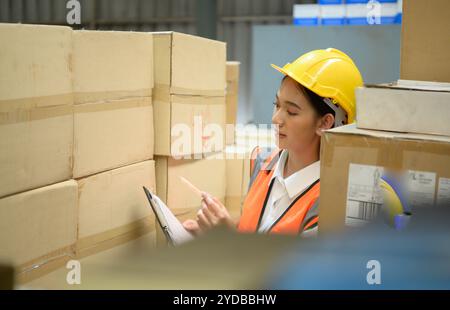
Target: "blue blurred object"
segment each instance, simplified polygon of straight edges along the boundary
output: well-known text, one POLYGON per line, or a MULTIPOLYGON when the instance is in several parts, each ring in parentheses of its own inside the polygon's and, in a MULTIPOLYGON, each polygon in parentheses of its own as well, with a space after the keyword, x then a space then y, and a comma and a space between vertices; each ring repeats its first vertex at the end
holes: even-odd
MULTIPOLYGON (((346 0, 346 4, 365 4, 369 2, 371 0, 346 0)), ((378 0, 379 3, 397 3, 397 0, 378 0)))
POLYGON ((346 24, 353 25, 369 25, 368 19, 369 11, 372 17, 373 12, 374 4, 379 3, 380 13, 379 20, 375 23, 369 23, 374 25, 378 24, 381 25, 392 24, 396 23, 398 12, 398 7, 397 0, 386 0, 372 1, 370 6, 369 4, 368 6, 369 0, 348 0, 347 3, 346 24))
POLYGON ((411 214, 411 208, 408 199, 406 198, 409 194, 407 190, 405 174, 404 172, 393 172, 386 169, 380 179, 380 188, 383 194, 383 203, 382 208, 384 216, 387 218, 388 223, 398 230, 403 229, 407 225, 408 219, 411 214))
POLYGON ((347 4, 365 4, 370 0, 347 0, 346 3, 347 4))
POLYGON ((317 26, 319 23, 319 19, 317 18, 294 18, 293 23, 294 25, 303 26, 317 26))
POLYGON ((321 5, 335 5, 342 4, 345 2, 342 0, 320 0, 317 2, 321 5))
POLYGON ((340 25, 344 25, 345 23, 345 18, 322 18, 321 20, 321 24, 327 26, 325 25, 333 26, 340 25))
POLYGON ((394 225, 395 229, 400 230, 405 229, 410 221, 411 217, 411 215, 407 214, 399 214, 394 216, 394 225))
POLYGON ((422 208, 415 212, 407 228, 401 231, 396 231, 389 227, 382 221, 376 221, 364 228, 348 230, 345 234, 327 237, 322 236, 317 239, 301 241, 284 262, 280 263, 270 279, 267 287, 273 289, 322 289, 341 290, 414 289, 446 289, 450 289, 450 227, 448 223, 450 219, 450 208, 422 208), (374 284, 369 280, 375 270, 373 262, 379 263, 379 284, 374 284))

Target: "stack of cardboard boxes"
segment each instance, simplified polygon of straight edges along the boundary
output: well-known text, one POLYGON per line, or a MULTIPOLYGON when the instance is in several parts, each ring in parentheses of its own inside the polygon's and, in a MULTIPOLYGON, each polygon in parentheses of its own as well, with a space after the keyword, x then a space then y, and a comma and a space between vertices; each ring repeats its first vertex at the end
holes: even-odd
POLYGON ((437 1, 431 6, 426 6, 422 1, 408 1, 403 8, 401 64, 401 80, 395 83, 380 85, 367 85, 356 90, 357 123, 327 131, 322 138, 321 155, 321 174, 320 219, 319 229, 321 233, 329 233, 339 231, 345 227, 364 224, 380 212, 383 201, 381 182, 380 178, 385 175, 396 178, 392 185, 398 196, 403 198, 403 203, 413 215, 416 208, 450 207, 450 129, 448 116, 450 115, 450 88, 448 70, 448 53, 443 53, 439 45, 444 43, 439 39, 428 34, 439 33, 450 26, 449 20, 442 17, 448 6, 448 1, 437 1), (433 40, 439 43, 435 48, 431 49, 423 40, 433 40), (412 78, 424 81, 411 81, 412 78))
POLYGON ((0 230, 0 257, 7 262, 16 265, 20 277, 26 270, 32 270, 35 266, 57 264, 69 256, 73 256, 77 235, 77 198, 78 184, 72 179, 73 122, 73 101, 71 67, 70 63, 72 52, 72 29, 64 27, 30 26, 1 24, 0 29, 0 38, 2 42, 0 62, 0 230))
POLYGON ((154 229, 154 219, 142 190, 142 184, 155 191, 155 170, 153 158, 153 113, 152 103, 153 73, 153 40, 151 34, 124 32, 101 32, 73 31, 68 27, 1 24, 0 37, 3 42, 0 64, 0 236, 0 257, 15 266, 19 280, 27 280, 53 269, 73 257, 79 257, 118 243, 154 229))
MULTIPOLYGON (((8 44, 1 47, 0 74, 0 258, 16 266, 19 281, 27 281, 61 266, 70 259, 83 257, 127 241, 148 232, 155 233, 154 243, 165 244, 164 237, 160 234, 142 187, 147 187, 158 194, 180 220, 195 218, 202 201, 179 178, 183 176, 199 188, 219 198, 237 219, 248 185, 251 149, 232 146, 226 150, 226 47, 225 43, 173 32, 149 33, 90 31, 74 31, 68 27, 23 25, 0 25, 0 39, 8 44)), ((230 65, 234 73, 229 76, 228 104, 235 112, 237 103, 237 63, 230 65)), ((235 115, 227 120, 234 125, 235 115)))
MULTIPOLYGON (((225 161, 223 157, 225 142, 225 94, 226 82, 225 77, 226 47, 225 43, 174 32, 154 33, 154 55, 155 73, 154 106, 155 142, 157 194, 181 221, 188 218, 195 219, 202 200, 181 181, 180 176, 184 177, 200 189, 209 193, 224 201, 225 197, 225 161)), ((157 228, 157 245, 164 245, 165 241, 162 232, 157 228)))
POLYGON ((152 97, 153 81, 153 38, 151 34, 145 33, 98 31, 74 31, 72 61, 74 100, 74 153, 73 176, 78 182, 79 214, 77 252, 80 257, 108 244, 132 236, 137 232, 145 232, 154 229, 153 215, 143 192, 142 185, 155 191, 155 164, 153 160, 154 138, 152 97))

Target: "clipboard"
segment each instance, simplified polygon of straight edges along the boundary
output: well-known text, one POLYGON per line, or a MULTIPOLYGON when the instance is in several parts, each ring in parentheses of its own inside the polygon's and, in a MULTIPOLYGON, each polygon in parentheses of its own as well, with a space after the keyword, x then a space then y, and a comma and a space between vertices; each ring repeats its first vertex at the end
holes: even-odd
POLYGON ((193 236, 187 231, 175 216, 172 212, 159 197, 153 194, 143 185, 143 188, 151 207, 164 234, 166 238, 168 243, 173 246, 179 245, 185 242, 192 240, 193 236))
POLYGON ((168 242, 172 245, 174 245, 174 242, 171 236, 168 228, 168 224, 164 216, 160 210, 160 209, 156 207, 157 203, 154 200, 152 195, 148 189, 144 186, 143 187, 144 191, 146 195, 152 209, 163 232, 168 242))

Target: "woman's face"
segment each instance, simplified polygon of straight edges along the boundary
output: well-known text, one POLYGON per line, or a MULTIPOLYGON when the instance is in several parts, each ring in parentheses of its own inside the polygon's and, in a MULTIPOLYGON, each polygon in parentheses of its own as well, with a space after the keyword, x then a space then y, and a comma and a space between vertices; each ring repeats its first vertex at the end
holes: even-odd
POLYGON ((319 118, 305 94, 299 88, 296 82, 288 76, 282 82, 276 96, 274 104, 274 111, 272 119, 272 123, 277 125, 278 148, 287 149, 292 152, 302 152, 306 149, 313 147, 320 137, 316 132, 319 118))

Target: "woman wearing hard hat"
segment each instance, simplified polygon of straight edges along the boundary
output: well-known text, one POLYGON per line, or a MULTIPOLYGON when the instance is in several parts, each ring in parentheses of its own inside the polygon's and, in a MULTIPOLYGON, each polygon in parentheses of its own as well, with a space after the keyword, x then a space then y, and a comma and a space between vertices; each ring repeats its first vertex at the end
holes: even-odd
POLYGON ((320 190, 320 163, 319 158, 321 137, 324 130, 353 122, 355 115, 355 88, 363 84, 362 76, 351 58, 341 51, 331 48, 323 50, 315 50, 307 53, 282 68, 272 65, 272 67, 281 72, 284 76, 275 98, 272 122, 277 125, 278 149, 266 155, 261 149, 256 149, 251 165, 252 171, 251 184, 243 206, 242 216, 237 224, 233 222, 227 210, 218 199, 206 193, 203 194, 202 209, 198 212, 196 221, 190 220, 183 223, 185 228, 195 234, 221 224, 226 224, 242 232, 252 232, 307 235, 316 233, 318 224, 318 202, 320 190))

